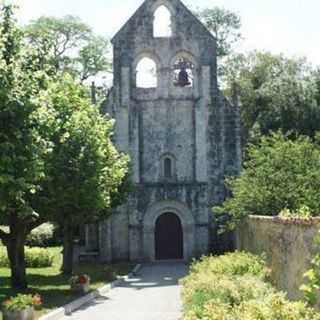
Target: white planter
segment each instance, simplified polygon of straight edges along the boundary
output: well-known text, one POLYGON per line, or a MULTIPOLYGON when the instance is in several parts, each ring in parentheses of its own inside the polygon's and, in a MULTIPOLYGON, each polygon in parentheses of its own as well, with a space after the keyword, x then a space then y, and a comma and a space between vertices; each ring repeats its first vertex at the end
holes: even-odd
POLYGON ((29 307, 29 308, 19 311, 6 311, 8 310, 3 311, 3 320, 33 320, 34 318, 34 309, 33 307, 29 307))

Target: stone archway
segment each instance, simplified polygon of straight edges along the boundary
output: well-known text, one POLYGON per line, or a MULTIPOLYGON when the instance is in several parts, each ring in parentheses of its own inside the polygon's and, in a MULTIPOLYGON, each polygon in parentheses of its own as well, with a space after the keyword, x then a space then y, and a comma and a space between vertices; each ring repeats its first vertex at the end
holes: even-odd
POLYGON ((143 243, 144 259, 148 261, 155 261, 157 257, 156 256, 156 227, 158 219, 163 215, 170 213, 175 215, 179 219, 181 226, 181 232, 183 236, 182 246, 183 248, 183 256, 182 254, 184 260, 190 260, 194 255, 195 229, 195 225, 194 218, 191 211, 187 206, 182 203, 175 201, 160 201, 149 207, 144 217, 143 224, 143 243))

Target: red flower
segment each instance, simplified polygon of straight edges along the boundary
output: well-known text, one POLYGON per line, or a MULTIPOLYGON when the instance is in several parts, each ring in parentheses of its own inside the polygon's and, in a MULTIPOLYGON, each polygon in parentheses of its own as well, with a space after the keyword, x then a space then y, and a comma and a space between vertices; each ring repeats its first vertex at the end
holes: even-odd
POLYGON ((80 284, 86 284, 88 282, 88 278, 84 275, 80 275, 78 280, 80 284))

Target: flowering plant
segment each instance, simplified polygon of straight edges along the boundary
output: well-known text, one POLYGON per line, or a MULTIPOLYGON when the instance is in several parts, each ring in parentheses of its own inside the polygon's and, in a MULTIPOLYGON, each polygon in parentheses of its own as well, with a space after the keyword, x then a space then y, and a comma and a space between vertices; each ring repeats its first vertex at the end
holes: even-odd
POLYGON ((40 295, 39 294, 31 295, 27 295, 19 294, 15 297, 11 297, 11 298, 4 301, 2 305, 3 310, 12 312, 19 311, 32 307, 39 308, 41 308, 42 304, 42 300, 40 295))
POLYGON ((88 275, 84 274, 80 275, 75 275, 70 278, 70 284, 71 286, 76 285, 85 285, 90 283, 90 277, 88 275))
POLYGON ((35 294, 32 296, 32 300, 34 308, 37 310, 41 309, 43 302, 42 303, 42 298, 39 294, 35 294))

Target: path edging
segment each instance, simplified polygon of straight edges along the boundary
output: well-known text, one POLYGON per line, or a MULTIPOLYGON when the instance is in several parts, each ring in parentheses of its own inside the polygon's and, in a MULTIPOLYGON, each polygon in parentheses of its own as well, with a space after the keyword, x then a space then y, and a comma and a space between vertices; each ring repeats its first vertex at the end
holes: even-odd
POLYGON ((123 281, 136 275, 136 273, 141 269, 141 264, 137 264, 133 270, 127 276, 118 279, 82 297, 77 299, 70 303, 51 312, 39 318, 39 320, 58 320, 66 315, 70 315, 74 311, 78 309, 82 306, 88 303, 105 294, 112 289, 117 286, 123 281))

